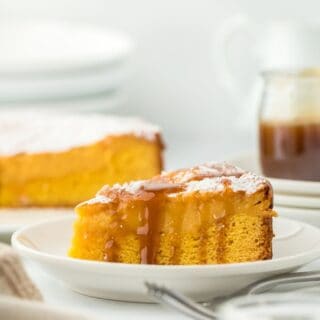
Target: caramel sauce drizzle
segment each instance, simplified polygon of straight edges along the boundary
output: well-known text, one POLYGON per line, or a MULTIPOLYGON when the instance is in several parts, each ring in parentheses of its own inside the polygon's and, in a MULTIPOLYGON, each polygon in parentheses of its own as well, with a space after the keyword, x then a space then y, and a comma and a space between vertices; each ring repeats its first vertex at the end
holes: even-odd
MULTIPOLYGON (((144 186, 144 191, 150 191, 155 195, 152 199, 146 203, 146 206, 143 214, 140 214, 139 219, 140 225, 143 227, 138 227, 137 234, 141 235, 140 236, 140 260, 141 264, 157 264, 156 258, 160 246, 161 230, 164 223, 164 216, 161 212, 162 207, 165 203, 166 194, 176 192, 182 191, 182 185, 178 183, 168 183, 165 181, 161 181, 157 183, 149 183, 144 186)), ((173 250, 175 250, 175 246, 173 246, 173 250)))
POLYGON ((163 193, 159 192, 146 206, 144 211, 139 216, 139 220, 141 225, 138 229, 136 233, 140 235, 140 258, 141 264, 157 264, 156 258, 160 243, 160 233, 163 222, 162 220, 163 216, 161 213, 161 205, 163 198, 163 193))
MULTIPOLYGON (((167 204, 168 194, 184 191, 184 184, 177 182, 177 175, 169 175, 159 178, 159 176, 147 181, 132 193, 123 188, 116 189, 112 188, 104 188, 100 193, 110 198, 113 206, 112 221, 108 226, 108 237, 105 245, 104 260, 111 262, 119 262, 118 249, 117 239, 125 238, 125 236, 132 234, 138 236, 140 247, 140 264, 157 264, 157 255, 159 250, 161 238, 161 230, 163 229, 165 216, 162 213, 162 206, 167 204), (130 217, 126 210, 131 207, 136 214, 133 216, 130 212, 130 217)), ((227 224, 228 215, 233 213, 233 209, 232 204, 225 204, 220 213, 219 209, 215 208, 210 213, 210 210, 203 210, 203 205, 201 197, 197 197, 197 201, 200 229, 200 254, 201 263, 207 263, 208 253, 207 242, 208 236, 208 230, 212 223, 212 219, 214 219, 217 229, 218 246, 216 259, 218 263, 224 263, 225 237, 225 228, 227 224)), ((177 215, 173 215, 172 225, 169 232, 172 234, 171 253, 170 264, 179 264, 180 251, 181 251, 179 238, 182 228, 182 219, 177 215)), ((196 174, 192 172, 192 180, 199 180, 203 179, 203 173, 196 174)), ((224 182, 228 188, 228 179, 224 182)))
POLYGON ((229 210, 226 207, 222 210, 224 210, 224 212, 220 218, 219 216, 216 220, 217 234, 217 242, 218 246, 217 251, 217 263, 223 263, 224 261, 225 246, 226 246, 225 240, 226 230, 225 231, 226 225, 226 218, 228 215, 229 210))
POLYGON ((209 210, 207 210, 203 212, 203 208, 204 204, 201 203, 199 199, 198 199, 197 203, 198 201, 197 207, 201 218, 200 237, 200 255, 201 263, 205 264, 207 261, 207 246, 208 242, 207 242, 210 217, 209 216, 209 210))
POLYGON ((179 234, 181 233, 182 225, 182 219, 175 215, 174 220, 174 226, 172 231, 173 235, 173 243, 172 248, 171 246, 172 252, 171 263, 174 265, 179 264, 179 259, 181 248, 181 243, 182 242, 178 241, 179 234))
MULTIPOLYGON (((174 184, 170 185, 162 184, 155 187, 148 185, 142 190, 136 193, 136 200, 142 204, 143 210, 138 211, 136 219, 137 219, 139 225, 135 230, 131 230, 129 226, 125 224, 129 219, 126 213, 122 214, 123 215, 117 214, 113 217, 113 222, 110 224, 108 229, 109 237, 105 245, 104 260, 111 262, 118 262, 119 258, 117 255, 117 245, 115 239, 123 237, 135 231, 140 243, 140 264, 156 264, 157 253, 160 245, 161 231, 164 221, 163 222, 164 217, 161 213, 161 209, 165 201, 166 194, 172 192, 177 192, 182 190, 180 184, 174 184)), ((122 193, 121 201, 119 204, 117 212, 125 212, 126 206, 130 201, 130 196, 122 193)), ((112 199, 115 200, 115 193, 112 193, 112 199)))

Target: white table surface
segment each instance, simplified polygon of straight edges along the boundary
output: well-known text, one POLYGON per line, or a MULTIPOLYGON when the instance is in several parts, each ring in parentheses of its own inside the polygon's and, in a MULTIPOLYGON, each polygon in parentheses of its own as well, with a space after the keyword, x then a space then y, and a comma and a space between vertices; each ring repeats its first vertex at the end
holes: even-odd
POLYGON ((35 265, 29 262, 25 261, 24 264, 28 273, 43 294, 46 303, 57 306, 73 309, 78 312, 81 311, 92 315, 92 319, 118 320, 127 319, 133 320, 137 319, 142 320, 146 319, 151 320, 164 319, 168 320, 175 319, 186 319, 186 317, 164 307, 158 304, 130 303, 94 298, 82 295, 72 291, 62 283, 48 276, 35 265))
MULTIPOLYGON (((46 303, 62 307, 74 309, 79 312, 80 311, 92 315, 92 319, 120 320, 125 319, 140 319, 138 320, 150 319, 155 320, 160 319, 164 319, 168 320, 173 319, 188 319, 183 315, 179 314, 173 310, 169 309, 158 304, 129 303, 99 299, 94 298, 81 295, 72 291, 56 280, 49 277, 30 262, 24 262, 28 273, 39 288, 43 294, 46 303)), ((320 270, 320 260, 318 260, 301 269, 302 271, 316 270, 320 270)))
MULTIPOLYGON (((45 301, 49 304, 72 309, 91 314, 93 319, 120 320, 125 319, 138 320, 150 319, 154 320, 161 319, 187 319, 186 317, 170 309, 168 309, 158 304, 151 304, 129 303, 98 299, 81 295, 72 291, 63 284, 51 278, 37 268, 36 266, 29 262, 25 262, 26 269, 31 277, 43 294, 45 301)), ((241 146, 232 152, 216 142, 211 144, 207 143, 207 149, 202 145, 193 143, 193 148, 189 149, 190 141, 184 141, 184 143, 174 143, 168 148, 166 157, 167 161, 167 168, 176 168, 180 166, 186 166, 211 160, 217 160, 228 159, 230 156, 241 152, 241 146)), ((320 270, 320 259, 304 268, 304 270, 320 270)))

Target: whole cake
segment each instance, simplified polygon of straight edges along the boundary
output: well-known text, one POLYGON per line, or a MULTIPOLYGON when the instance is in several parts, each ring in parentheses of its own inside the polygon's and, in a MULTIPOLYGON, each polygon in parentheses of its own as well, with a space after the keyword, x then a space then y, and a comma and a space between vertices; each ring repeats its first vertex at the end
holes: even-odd
POLYGON ((17 113, 2 113, 0 117, 0 207, 55 206, 73 206, 80 202, 90 198, 105 184, 122 183, 136 179, 146 179, 160 173, 162 168, 161 154, 162 150, 162 144, 158 128, 141 120, 134 118, 126 118, 97 115, 65 115, 61 116, 47 115, 40 115, 33 113, 17 113))
POLYGON ((272 255, 272 217, 276 215, 272 209, 273 201, 272 188, 266 179, 227 164, 208 163, 203 165, 171 172, 165 172, 149 180, 137 181, 121 185, 117 184, 112 187, 106 186, 99 191, 95 198, 80 204, 76 207, 77 218, 74 227, 74 234, 69 255, 76 258, 115 262, 146 264, 217 264, 271 259, 272 255))

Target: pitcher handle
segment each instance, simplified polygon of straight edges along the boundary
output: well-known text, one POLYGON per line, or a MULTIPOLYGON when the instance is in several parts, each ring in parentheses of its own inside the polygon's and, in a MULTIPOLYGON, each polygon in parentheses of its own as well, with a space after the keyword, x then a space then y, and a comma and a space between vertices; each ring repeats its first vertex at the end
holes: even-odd
POLYGON ((231 66, 230 59, 230 51, 233 40, 240 34, 245 34, 254 41, 255 37, 252 30, 256 29, 255 27, 244 14, 237 14, 232 17, 225 20, 219 28, 218 28, 214 38, 213 54, 214 58, 215 69, 217 72, 218 80, 225 89, 234 96, 234 99, 239 102, 239 99, 243 100, 248 95, 241 90, 241 81, 231 66))

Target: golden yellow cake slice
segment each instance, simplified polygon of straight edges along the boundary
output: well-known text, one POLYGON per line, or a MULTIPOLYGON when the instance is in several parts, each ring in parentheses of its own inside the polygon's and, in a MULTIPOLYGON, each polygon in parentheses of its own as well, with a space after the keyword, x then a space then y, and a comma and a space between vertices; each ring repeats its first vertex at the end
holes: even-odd
POLYGON ((12 113, 0 114, 0 207, 15 207, 38 206, 44 207, 61 206, 74 206, 82 201, 92 198, 101 187, 106 184, 122 183, 136 179, 146 179, 160 173, 162 168, 162 144, 158 128, 139 119, 131 118, 112 117, 99 115, 79 115, 75 116, 67 115, 61 116, 12 113))
POLYGON ((131 182, 123 185, 106 186, 99 191, 95 198, 82 203, 76 207, 77 218, 74 227, 74 234, 69 255, 75 258, 124 263, 177 265, 186 264, 216 264, 262 260, 272 258, 272 217, 276 214, 272 209, 272 188, 266 179, 227 164, 208 163, 200 166, 171 172, 167 172, 148 180, 131 182))

